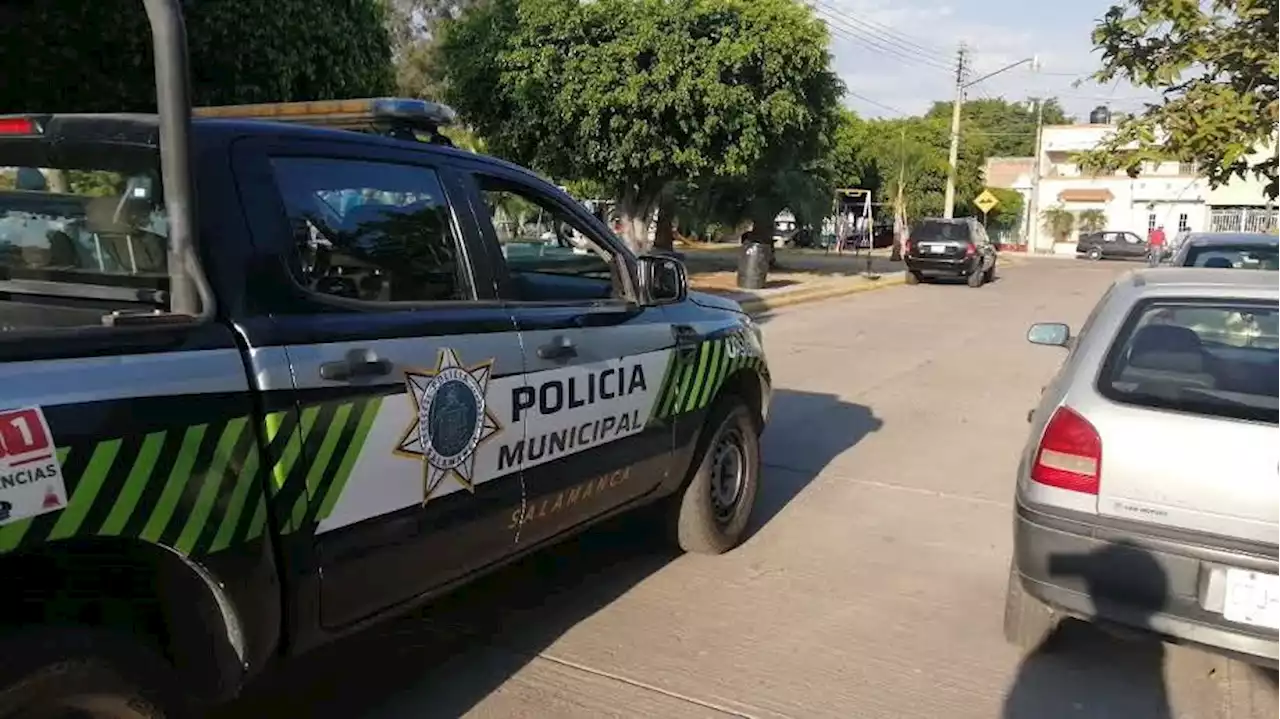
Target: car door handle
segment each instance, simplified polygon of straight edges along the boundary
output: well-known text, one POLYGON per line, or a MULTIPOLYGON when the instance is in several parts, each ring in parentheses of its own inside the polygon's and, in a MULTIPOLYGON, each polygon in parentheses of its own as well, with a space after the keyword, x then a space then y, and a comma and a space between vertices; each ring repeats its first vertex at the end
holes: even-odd
POLYGON ((561 335, 557 335, 547 344, 543 345, 537 349, 537 355, 540 359, 558 361, 567 360, 577 356, 576 348, 571 340, 561 335))
POLYGON ((320 364, 319 372, 322 379, 339 382, 385 375, 390 373, 393 366, 390 361, 379 358, 372 350, 357 348, 349 351, 343 359, 320 364))
POLYGON ((697 331, 691 326, 687 325, 674 325, 673 329, 676 351, 679 356, 686 359, 693 355, 696 351, 700 343, 701 338, 697 331))

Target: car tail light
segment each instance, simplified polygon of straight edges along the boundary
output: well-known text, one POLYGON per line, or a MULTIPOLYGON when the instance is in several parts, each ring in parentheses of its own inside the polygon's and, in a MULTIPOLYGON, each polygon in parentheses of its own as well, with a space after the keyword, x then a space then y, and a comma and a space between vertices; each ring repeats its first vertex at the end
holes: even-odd
POLYGON ((1074 410, 1064 406, 1057 409, 1045 428, 1030 475, 1033 481, 1049 486, 1095 495, 1099 493, 1102 445, 1100 436, 1092 424, 1074 410))
POLYGON ((965 257, 971 257, 976 254, 976 245, 972 243, 967 244, 965 250, 965 257))
POLYGON ((40 130, 39 126, 34 120, 24 117, 0 117, 0 135, 30 135, 39 134, 40 130))

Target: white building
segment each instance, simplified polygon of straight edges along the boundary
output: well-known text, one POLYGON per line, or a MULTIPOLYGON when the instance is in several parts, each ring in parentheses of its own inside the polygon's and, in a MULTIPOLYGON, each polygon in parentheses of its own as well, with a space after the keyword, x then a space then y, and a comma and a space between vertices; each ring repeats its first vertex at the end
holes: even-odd
POLYGON ((1016 231, 1017 238, 1022 239, 1028 237, 1030 198, 1033 187, 1032 176, 1034 165, 1034 157, 991 157, 987 159, 984 171, 985 187, 1005 189, 1018 192, 1022 197, 1022 216, 1016 231))
MULTIPOLYGON (((1268 201, 1265 192, 1265 182, 1250 173, 1244 178, 1234 178, 1224 185, 1209 191, 1209 217, 1205 230, 1212 231, 1276 232, 1277 212, 1275 203, 1268 201)), ((1255 154, 1248 159, 1253 164, 1276 154, 1272 148, 1255 154)))
POLYGON ((1060 241, 1048 234, 1038 216, 1050 207, 1061 207, 1077 215, 1086 210, 1101 210, 1106 216, 1105 229, 1133 232, 1144 238, 1154 227, 1163 227, 1170 238, 1182 230, 1207 228, 1209 185, 1192 164, 1175 162, 1149 163, 1138 177, 1130 178, 1123 172, 1096 176, 1083 173, 1072 158, 1076 153, 1097 147, 1116 127, 1112 124, 1085 124, 1047 126, 1043 128, 1039 162, 1039 180, 1035 200, 1036 217, 1029 230, 1029 250, 1035 252, 1075 253, 1076 232, 1060 241))

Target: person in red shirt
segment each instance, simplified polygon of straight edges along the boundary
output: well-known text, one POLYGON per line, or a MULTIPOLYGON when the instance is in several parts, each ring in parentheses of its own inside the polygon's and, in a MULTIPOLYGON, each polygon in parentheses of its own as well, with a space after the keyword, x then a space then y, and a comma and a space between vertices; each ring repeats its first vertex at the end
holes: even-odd
POLYGON ((1165 242, 1165 234, 1162 225, 1156 227, 1150 234, 1148 241, 1149 249, 1148 259, 1150 266, 1154 266, 1158 265, 1163 257, 1165 242))

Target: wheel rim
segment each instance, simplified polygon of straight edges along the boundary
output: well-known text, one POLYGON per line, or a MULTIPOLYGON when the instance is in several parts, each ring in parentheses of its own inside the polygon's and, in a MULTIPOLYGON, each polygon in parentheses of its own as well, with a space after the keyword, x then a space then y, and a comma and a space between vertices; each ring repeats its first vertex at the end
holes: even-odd
POLYGON ((744 494, 747 468, 746 453, 741 432, 735 427, 727 427, 721 434, 712 450, 710 493, 716 521, 722 525, 731 522, 744 494))

